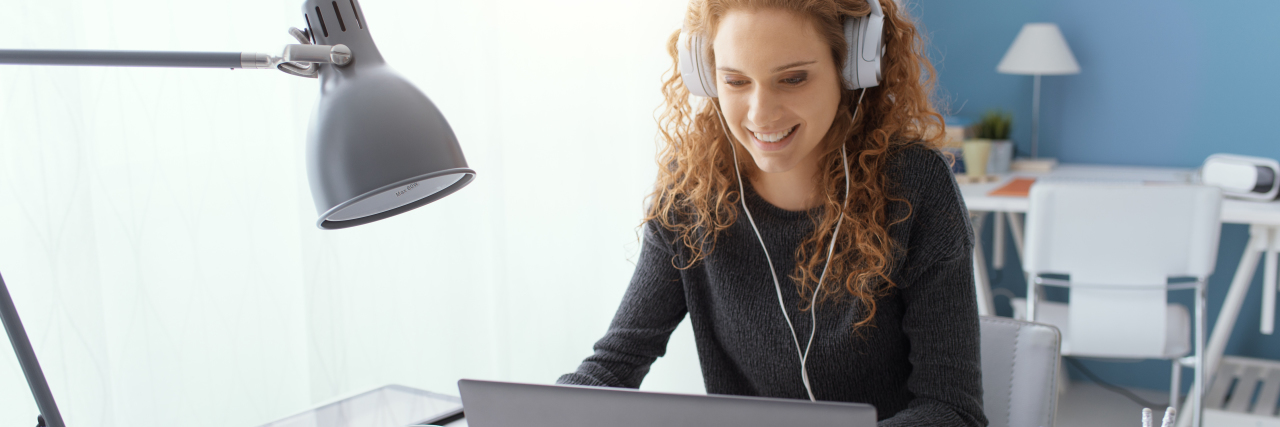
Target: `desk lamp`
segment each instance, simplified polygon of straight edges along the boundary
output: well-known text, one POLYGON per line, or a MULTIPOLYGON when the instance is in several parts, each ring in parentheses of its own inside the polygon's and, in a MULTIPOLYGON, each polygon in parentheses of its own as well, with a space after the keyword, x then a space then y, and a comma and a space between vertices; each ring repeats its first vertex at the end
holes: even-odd
POLYGON ((1052 23, 1027 23, 1023 27, 998 65, 997 71, 1003 74, 1034 75, 1032 122, 1031 161, 1019 161, 1028 167, 1048 172, 1056 163, 1055 159, 1039 159, 1037 149, 1041 75, 1061 75, 1078 74, 1081 70, 1057 25, 1052 23))
MULTIPOLYGON (((261 53, 37 50, 0 50, 0 64, 33 65, 177 67, 194 68, 277 69, 293 75, 319 79, 321 97, 307 133, 307 164, 310 189, 319 216, 315 224, 322 229, 339 229, 361 225, 394 216, 438 200, 468 185, 476 174, 468 166, 458 142, 446 119, 424 94, 387 66, 370 35, 364 13, 356 0, 305 0, 303 7, 306 30, 289 29, 300 44, 286 45, 280 57, 261 53)), ((0 277, 0 317, 40 410, 39 426, 65 427, 5 284, 0 277)))

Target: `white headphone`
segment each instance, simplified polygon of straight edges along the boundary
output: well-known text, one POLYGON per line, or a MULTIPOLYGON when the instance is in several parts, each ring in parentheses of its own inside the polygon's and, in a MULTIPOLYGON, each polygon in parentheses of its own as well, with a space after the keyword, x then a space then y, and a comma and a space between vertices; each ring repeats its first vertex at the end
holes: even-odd
MULTIPOLYGON (((844 23, 844 31, 847 44, 847 53, 845 63, 842 69, 846 89, 852 90, 877 86, 881 77, 881 67, 880 60, 883 52, 882 37, 884 15, 878 0, 869 0, 870 14, 864 17, 848 17, 844 23)), ((709 47, 705 35, 682 30, 677 43, 679 70, 685 86, 692 95, 713 98, 718 97, 715 75, 715 67, 708 57, 709 47)))
MULTIPOLYGON (((842 72, 847 90, 863 89, 860 95, 851 119, 855 119, 866 88, 877 86, 881 77, 880 59, 883 52, 882 35, 884 15, 877 0, 867 0, 871 10, 869 16, 858 18, 847 18, 843 24, 848 50, 842 72)), ((715 67, 707 58, 708 47, 703 35, 682 30, 677 41, 679 68, 684 85, 692 95, 713 98, 718 97, 715 79, 715 67)), ((766 245, 745 201, 745 193, 736 153, 736 147, 731 147, 742 207, 762 247, 774 282, 780 308, 791 332, 801 363, 801 380, 811 401, 816 401, 807 372, 807 357, 816 333, 816 303, 810 306, 812 330, 805 348, 801 350, 798 337, 786 309, 779 281, 766 245)), ((838 218, 828 249, 828 257, 813 294, 815 302, 829 265, 843 217, 838 218)), ((846 184, 846 190, 842 211, 847 209, 850 186, 848 162, 845 146, 841 143, 842 163, 846 184)), ((729 144, 734 144, 734 140, 729 134, 727 125, 717 103, 712 102, 729 144)))

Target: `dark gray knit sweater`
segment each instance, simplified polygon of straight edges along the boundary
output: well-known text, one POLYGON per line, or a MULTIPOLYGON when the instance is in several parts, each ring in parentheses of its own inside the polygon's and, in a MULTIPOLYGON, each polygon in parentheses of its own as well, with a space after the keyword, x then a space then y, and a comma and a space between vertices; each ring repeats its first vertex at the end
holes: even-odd
MULTIPOLYGON (((948 167, 937 151, 912 146, 893 155, 888 162, 889 191, 910 202, 910 219, 889 228, 890 237, 903 249, 891 274, 898 287, 877 302, 874 324, 860 337, 851 333, 851 325, 866 315, 856 302, 828 303, 817 306, 817 331, 807 364, 814 395, 820 400, 870 403, 876 407, 881 426, 984 426, 978 322, 972 272, 972 235, 965 207, 948 167)), ((743 214, 739 221, 719 236, 716 249, 694 267, 680 271, 673 264, 684 266, 689 250, 673 242, 673 233, 652 222, 647 224, 638 266, 608 332, 575 372, 562 376, 557 383, 638 388, 654 360, 664 354, 670 334, 687 314, 691 320, 707 393, 807 399, 795 344, 779 307, 763 250, 743 214)), ((813 230, 812 212, 787 211, 767 203, 747 185, 745 198, 771 255, 783 287, 784 300, 802 347, 807 344, 811 323, 809 313, 799 311, 800 297, 791 275, 798 243, 813 230)), ((905 217, 907 206, 897 203, 888 205, 888 218, 905 217)))

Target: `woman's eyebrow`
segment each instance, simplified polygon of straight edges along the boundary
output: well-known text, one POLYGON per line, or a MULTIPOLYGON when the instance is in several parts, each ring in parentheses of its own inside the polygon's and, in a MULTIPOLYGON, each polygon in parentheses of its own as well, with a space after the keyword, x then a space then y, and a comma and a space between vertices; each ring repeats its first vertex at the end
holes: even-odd
POLYGON ((772 72, 778 72, 792 68, 798 67, 806 65, 813 64, 817 62, 816 60, 811 60, 807 61, 799 61, 788 64, 775 68, 772 72))
MULTIPOLYGON (((807 61, 799 61, 784 65, 776 68, 771 71, 777 73, 778 72, 792 68, 813 64, 817 62, 816 60, 809 60, 807 61)), ((729 67, 717 67, 718 70, 727 72, 743 74, 743 72, 729 67)))

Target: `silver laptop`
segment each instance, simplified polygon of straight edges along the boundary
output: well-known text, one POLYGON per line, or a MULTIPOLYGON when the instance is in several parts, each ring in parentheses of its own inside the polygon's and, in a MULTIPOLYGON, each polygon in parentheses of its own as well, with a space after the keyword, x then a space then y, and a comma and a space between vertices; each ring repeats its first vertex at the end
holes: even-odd
POLYGON ((458 382, 468 427, 683 427, 746 427, 819 426, 876 427, 876 412, 873 406, 866 404, 835 402, 813 402, 791 399, 711 395, 692 395, 646 392, 630 389, 510 383, 462 379, 458 382))

